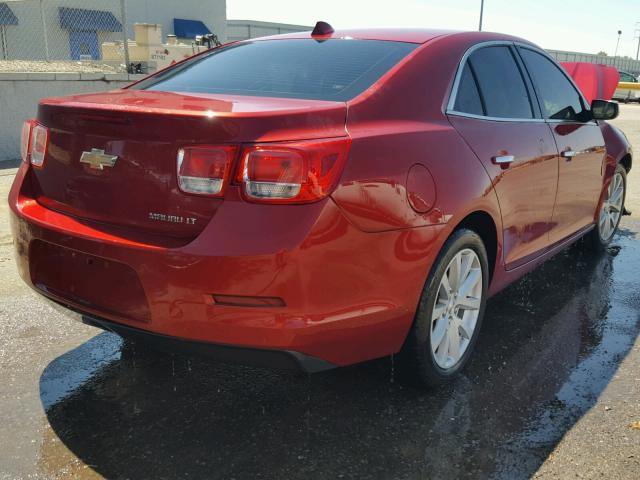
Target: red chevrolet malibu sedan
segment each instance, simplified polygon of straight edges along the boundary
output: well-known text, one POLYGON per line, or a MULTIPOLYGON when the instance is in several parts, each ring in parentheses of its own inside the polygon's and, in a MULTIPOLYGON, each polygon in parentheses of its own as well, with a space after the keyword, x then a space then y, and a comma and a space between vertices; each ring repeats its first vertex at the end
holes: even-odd
POLYGON ((624 212, 626 174, 631 167, 631 148, 622 133, 604 121, 617 116, 617 106, 601 99, 589 105, 568 74, 541 49, 525 40, 500 34, 427 30, 335 30, 321 23, 314 31, 233 43, 204 52, 121 90, 41 100, 36 118, 23 126, 23 160, 9 197, 19 270, 23 280, 44 296, 81 314, 84 321, 134 339, 208 354, 222 360, 317 371, 399 353, 405 371, 426 385, 445 381, 466 366, 478 336, 487 298, 583 236, 595 247, 609 243, 624 212))

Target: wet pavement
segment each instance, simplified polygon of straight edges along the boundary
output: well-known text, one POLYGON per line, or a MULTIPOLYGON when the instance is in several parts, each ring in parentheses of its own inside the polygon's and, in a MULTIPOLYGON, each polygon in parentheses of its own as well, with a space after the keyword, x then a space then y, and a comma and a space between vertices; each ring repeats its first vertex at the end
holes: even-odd
MULTIPOLYGON (((635 215, 623 219, 621 230, 609 250, 599 256, 574 246, 489 301, 483 328, 471 365, 453 384, 427 391, 405 385, 396 376, 391 358, 309 376, 213 363, 199 359, 137 351, 117 337, 74 322, 24 287, 16 275, 10 238, 6 236, 6 207, 0 206, 0 478, 239 478, 375 478, 568 478, 638 478, 640 470, 640 430, 629 427, 640 418, 640 164, 628 179, 632 193, 626 202, 635 215)), ((618 124, 640 146, 640 106, 623 106, 618 124)), ((0 170, 0 192, 5 196, 12 174, 10 169, 0 170)))

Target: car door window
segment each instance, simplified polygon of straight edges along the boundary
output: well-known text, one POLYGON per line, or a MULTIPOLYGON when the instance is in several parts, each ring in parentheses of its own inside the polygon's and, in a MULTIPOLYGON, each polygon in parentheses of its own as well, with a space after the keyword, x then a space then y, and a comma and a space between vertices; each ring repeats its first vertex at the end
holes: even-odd
POLYGON ((619 72, 620 80, 621 81, 627 82, 631 82, 636 83, 637 81, 637 79, 631 75, 627 73, 623 72, 619 72))
POLYGON ((521 54, 528 70, 537 88, 541 108, 545 117, 549 119, 584 122, 590 119, 589 111, 585 107, 580 95, 576 89, 556 64, 542 54, 526 48, 521 48, 521 54))
POLYGON ((493 46, 480 48, 470 55, 468 62, 476 78, 479 91, 485 111, 485 115, 491 117, 525 119, 534 118, 531 101, 522 74, 509 46, 493 46))
POLYGON ((477 115, 484 115, 484 111, 481 99, 473 73, 468 63, 464 67, 461 75, 454 106, 455 111, 477 115))

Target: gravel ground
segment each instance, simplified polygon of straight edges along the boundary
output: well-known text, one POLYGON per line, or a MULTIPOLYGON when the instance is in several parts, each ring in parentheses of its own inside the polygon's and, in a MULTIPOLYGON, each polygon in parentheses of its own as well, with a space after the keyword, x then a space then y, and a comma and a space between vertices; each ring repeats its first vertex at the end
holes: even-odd
POLYGON ((118 67, 98 63, 69 61, 54 61, 16 60, 0 60, 0 73, 31 73, 35 72, 58 73, 119 73, 118 67))

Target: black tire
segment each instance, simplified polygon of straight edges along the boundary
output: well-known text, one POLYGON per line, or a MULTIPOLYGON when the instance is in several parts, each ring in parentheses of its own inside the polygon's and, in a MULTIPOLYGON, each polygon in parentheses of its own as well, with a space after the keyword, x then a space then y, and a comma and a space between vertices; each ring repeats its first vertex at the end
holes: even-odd
MULTIPOLYGON (((602 204, 606 193, 606 189, 604 189, 601 195, 601 201, 598 206, 598 209, 596 213, 596 219, 595 226, 585 237, 585 242, 588 247, 594 250, 599 251, 604 250, 612 240, 617 230, 621 219, 623 215, 620 215, 614 228, 611 234, 608 238, 603 238, 598 221, 602 204)), ((623 213, 627 188, 627 173, 624 167, 620 164, 618 164, 614 173, 612 179, 618 174, 622 174, 623 184, 624 189, 621 210, 623 213)))
POLYGON ((412 326, 404 345, 400 356, 401 372, 404 378, 412 383, 424 386, 435 386, 451 380, 466 366, 473 351, 482 324, 486 303, 489 274, 488 259, 485 246, 479 235, 470 229, 459 229, 453 233, 444 245, 432 268, 423 290, 412 326), (465 352, 456 364, 445 370, 438 366, 431 348, 431 321, 433 309, 436 301, 441 280, 454 256, 463 249, 471 249, 475 252, 479 259, 482 272, 482 296, 475 328, 465 352))

